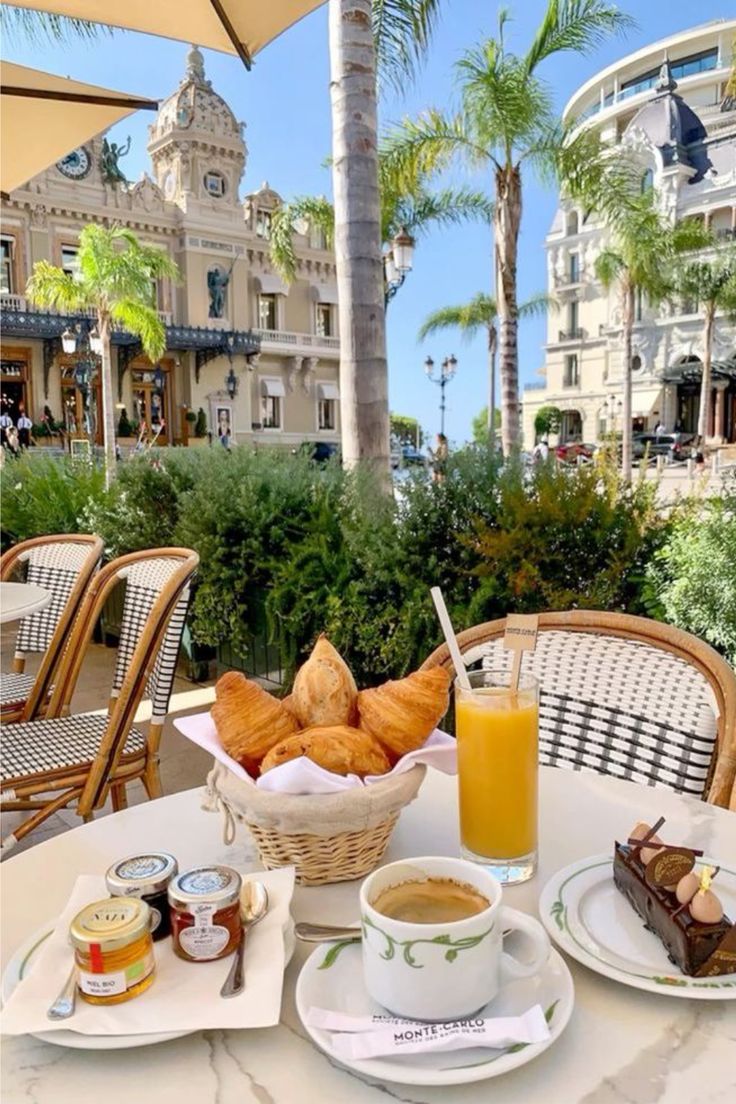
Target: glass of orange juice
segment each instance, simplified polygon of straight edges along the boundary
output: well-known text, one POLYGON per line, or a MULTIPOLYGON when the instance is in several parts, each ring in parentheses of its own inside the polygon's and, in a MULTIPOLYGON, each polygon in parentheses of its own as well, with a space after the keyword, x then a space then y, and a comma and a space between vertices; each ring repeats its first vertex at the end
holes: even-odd
POLYGON ((517 691, 510 690, 510 673, 480 670, 468 673, 470 690, 455 683, 455 707, 461 840, 463 857, 483 864, 503 885, 523 882, 534 876, 537 860, 538 767, 538 683, 532 676, 521 675, 517 691))

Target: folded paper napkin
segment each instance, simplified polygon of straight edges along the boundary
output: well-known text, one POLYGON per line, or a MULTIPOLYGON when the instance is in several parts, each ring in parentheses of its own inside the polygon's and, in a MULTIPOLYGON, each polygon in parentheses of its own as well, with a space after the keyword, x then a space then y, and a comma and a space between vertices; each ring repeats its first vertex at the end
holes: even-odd
POLYGON ((124 1035, 195 1031, 205 1029, 266 1027, 279 1022, 285 960, 284 930, 288 922, 294 883, 294 867, 252 874, 268 888, 269 911, 260 923, 254 926, 245 939, 245 991, 234 999, 221 999, 219 992, 232 963, 232 956, 212 962, 190 963, 176 957, 169 938, 155 943, 156 976, 151 988, 129 1001, 113 1006, 90 1005, 78 997, 75 1014, 69 1019, 55 1022, 48 1020, 46 1011, 60 991, 70 971, 73 952, 68 939, 69 924, 78 911, 87 904, 108 897, 103 876, 82 875, 77 879, 71 896, 53 933, 37 956, 30 974, 20 982, 3 1011, 2 1033, 13 1035, 68 1029, 86 1035, 124 1035))
POLYGON ((382 775, 367 776, 363 779, 355 775, 342 776, 326 770, 306 757, 300 757, 282 764, 253 780, 241 765, 227 754, 221 745, 212 716, 208 712, 175 719, 175 725, 184 736, 201 747, 229 769, 236 777, 262 790, 293 794, 310 794, 331 793, 383 781, 388 777, 408 771, 417 763, 429 765, 447 774, 456 774, 456 744, 454 738, 436 728, 422 747, 403 756, 390 771, 382 775))

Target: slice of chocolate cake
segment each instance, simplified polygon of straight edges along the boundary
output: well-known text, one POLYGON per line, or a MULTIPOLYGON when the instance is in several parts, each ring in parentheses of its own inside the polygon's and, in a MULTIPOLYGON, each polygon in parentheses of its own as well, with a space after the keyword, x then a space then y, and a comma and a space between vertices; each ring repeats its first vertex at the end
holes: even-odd
POLYGON ((614 857, 614 880, 617 887, 627 898, 634 909, 643 918, 645 927, 656 935, 663 943, 670 959, 685 974, 694 976, 714 953, 732 927, 732 921, 725 915, 716 923, 700 923, 692 917, 688 907, 680 904, 672 888, 651 883, 645 876, 646 867, 640 856, 641 848, 616 842, 614 857))

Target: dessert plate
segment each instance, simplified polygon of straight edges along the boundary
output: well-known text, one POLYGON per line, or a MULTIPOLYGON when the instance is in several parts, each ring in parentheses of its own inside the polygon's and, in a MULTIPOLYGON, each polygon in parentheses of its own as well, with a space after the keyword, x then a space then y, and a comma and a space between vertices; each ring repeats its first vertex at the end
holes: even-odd
POLYGON ((569 1021, 574 1003, 574 987, 569 970, 561 956, 552 947, 546 967, 534 977, 507 982, 493 1002, 479 1014, 508 1016, 521 1014, 538 1002, 544 1011, 551 1031, 549 1040, 539 1044, 517 1044, 502 1050, 476 1047, 454 1052, 379 1057, 363 1060, 349 1060, 336 1055, 331 1045, 332 1033, 308 1026, 304 1019, 311 1006, 356 1015, 385 1011, 371 999, 364 987, 361 946, 355 943, 336 943, 318 947, 306 961, 298 978, 296 990, 296 1007, 305 1029, 318 1047, 337 1063, 369 1077, 391 1082, 416 1085, 451 1085, 482 1080, 498 1076, 531 1061, 555 1042, 569 1021))
MULTIPOLYGON (((153 1045, 182 1037, 189 1032, 177 1032, 123 1035, 86 1035, 70 1030, 54 1030, 56 1031, 34 1033, 34 1037, 45 1042, 74 1049, 103 1050, 123 1049, 153 1045)), ((0 992, 3 1005, 7 1002, 19 983, 30 971, 38 953, 55 928, 55 923, 47 923, 26 940, 16 951, 9 961, 2 977, 0 992)), ((294 922, 291 915, 283 930, 286 968, 293 955, 295 946, 294 922)), ((226 962, 223 969, 227 972, 226 962)))
MULTIPOLYGON (((736 999, 736 973, 708 978, 694 978, 685 975, 671 963, 664 947, 657 936, 645 929, 641 919, 614 884, 612 856, 603 854, 581 860, 557 872, 544 887, 539 900, 540 917, 550 936, 559 947, 586 966, 604 976, 642 990, 672 996, 706 1000, 736 999)), ((732 918, 736 915, 736 871, 721 866, 716 888, 726 914, 732 918)), ((703 863, 713 860, 702 858, 703 863)))

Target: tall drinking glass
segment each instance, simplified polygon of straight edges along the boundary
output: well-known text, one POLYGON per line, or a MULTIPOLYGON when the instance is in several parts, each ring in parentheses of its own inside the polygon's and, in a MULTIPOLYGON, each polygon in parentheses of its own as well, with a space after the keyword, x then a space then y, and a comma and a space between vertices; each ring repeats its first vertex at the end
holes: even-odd
POLYGON ((469 691, 455 682, 455 707, 461 840, 463 857, 484 865, 503 884, 519 883, 533 877, 537 862, 538 774, 538 683, 532 676, 521 675, 517 691, 510 690, 510 673, 494 671, 468 672, 469 691))

